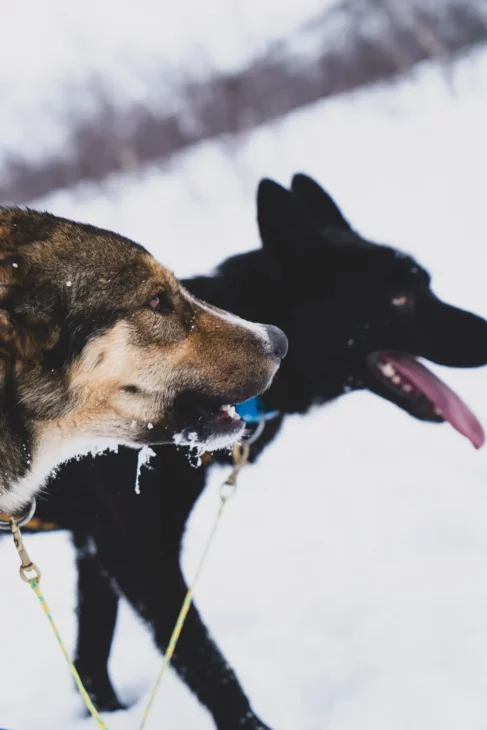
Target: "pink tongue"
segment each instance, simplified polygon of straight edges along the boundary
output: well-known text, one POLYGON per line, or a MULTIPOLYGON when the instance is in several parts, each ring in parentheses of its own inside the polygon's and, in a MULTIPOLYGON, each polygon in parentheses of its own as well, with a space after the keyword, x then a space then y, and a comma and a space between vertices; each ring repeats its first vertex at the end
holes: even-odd
POLYGON ((412 357, 404 356, 394 356, 388 355, 382 355, 381 360, 385 360, 395 367, 398 372, 406 378, 434 404, 441 412, 445 420, 449 422, 454 428, 469 439, 475 448, 480 448, 485 443, 485 434, 482 426, 476 417, 461 399, 444 383, 419 362, 412 357))

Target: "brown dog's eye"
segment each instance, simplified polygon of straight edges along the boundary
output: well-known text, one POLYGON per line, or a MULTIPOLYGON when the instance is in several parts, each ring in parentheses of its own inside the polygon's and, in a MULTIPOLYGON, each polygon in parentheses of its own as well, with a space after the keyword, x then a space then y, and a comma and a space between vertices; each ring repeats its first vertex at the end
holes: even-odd
POLYGON ((168 295, 164 293, 161 293, 156 296, 152 297, 149 302, 149 307, 153 310, 161 314, 170 314, 174 312, 173 307, 168 295))
POLYGON ((401 296, 394 297, 392 300, 392 304, 393 306, 398 308, 402 308, 406 307, 412 303, 412 302, 411 298, 405 295, 401 295, 401 296))

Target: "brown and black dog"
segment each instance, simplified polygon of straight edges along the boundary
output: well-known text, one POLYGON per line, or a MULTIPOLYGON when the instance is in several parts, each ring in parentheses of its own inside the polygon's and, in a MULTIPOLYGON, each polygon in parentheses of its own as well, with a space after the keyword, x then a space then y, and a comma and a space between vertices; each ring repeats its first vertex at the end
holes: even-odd
POLYGON ((208 305, 189 294, 172 275, 141 246, 113 233, 34 211, 0 207, 0 511, 15 512, 33 498, 54 467, 74 455, 116 444, 139 445, 171 442, 199 444, 212 449, 230 445, 243 431, 243 422, 228 405, 257 395, 268 387, 287 349, 287 338, 276 327, 253 324, 208 305))

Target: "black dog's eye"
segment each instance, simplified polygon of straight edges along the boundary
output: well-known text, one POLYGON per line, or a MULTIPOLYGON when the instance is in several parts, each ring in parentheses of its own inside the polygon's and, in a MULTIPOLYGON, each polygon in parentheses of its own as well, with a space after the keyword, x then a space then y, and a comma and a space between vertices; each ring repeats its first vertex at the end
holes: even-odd
POLYGON ((149 302, 149 307, 153 310, 159 313, 164 314, 171 314, 174 310, 171 301, 169 297, 166 293, 159 293, 159 294, 151 298, 149 302))
POLYGON ((406 295, 400 295, 393 298, 391 302, 393 306, 399 309, 406 309, 412 306, 413 302, 413 297, 406 295))

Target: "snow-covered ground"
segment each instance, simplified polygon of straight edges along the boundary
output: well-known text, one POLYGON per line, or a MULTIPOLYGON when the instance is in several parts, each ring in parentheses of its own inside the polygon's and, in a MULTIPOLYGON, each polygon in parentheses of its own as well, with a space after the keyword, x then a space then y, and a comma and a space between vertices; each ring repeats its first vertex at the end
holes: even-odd
MULTIPOLYGON (((289 419, 282 435, 256 466, 243 472, 239 490, 226 515, 197 592, 197 602, 214 635, 238 673, 258 713, 275 730, 484 730, 487 704, 487 448, 478 453, 450 427, 421 424, 373 395, 358 393, 308 416, 289 419)), ((462 62, 453 76, 454 93, 441 72, 427 67, 399 86, 316 105, 242 139, 230 158, 220 145, 204 145, 175 161, 171 170, 111 181, 103 194, 93 188, 35 203, 54 212, 106 226, 139 240, 181 275, 205 271, 229 254, 258 246, 253 192, 260 176, 267 175, 286 183, 297 169, 313 174, 333 193, 354 225, 364 234, 411 251, 434 273, 433 284, 439 296, 487 316, 485 199, 487 160, 487 56, 485 52, 462 62)), ((14 547, 8 542, 0 546, 1 623, 0 726, 9 730, 90 729, 51 631, 29 589, 19 581, 14 547)), ((136 705, 109 718, 110 730, 133 730, 161 661, 147 633, 127 607, 119 624, 111 669, 123 697, 136 705)), ((43 587, 68 644, 73 646, 75 625, 73 553, 66 535, 29 537, 27 546, 43 570, 43 587)), ((212 722, 175 677, 168 676, 147 728, 210 730, 212 722)), ((226 472, 214 470, 210 486, 198 504, 188 530, 184 560, 187 576, 191 576, 218 504, 217 487, 226 472)), ((462 394, 487 426, 487 370, 455 371, 434 368, 462 394)))

